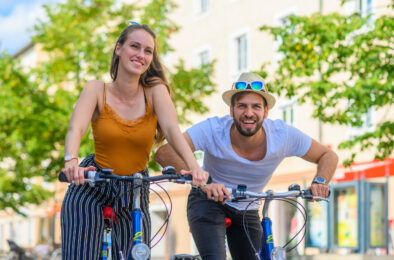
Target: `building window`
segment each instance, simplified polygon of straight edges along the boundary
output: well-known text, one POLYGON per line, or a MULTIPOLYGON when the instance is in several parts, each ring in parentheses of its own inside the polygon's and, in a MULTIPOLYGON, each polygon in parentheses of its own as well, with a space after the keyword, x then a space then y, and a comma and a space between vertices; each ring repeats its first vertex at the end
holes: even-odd
POLYGON ((282 119, 286 124, 290 125, 294 125, 294 105, 292 104, 288 104, 290 105, 283 106, 279 108, 281 111, 282 115, 282 119))
POLYGON ((205 45, 199 48, 194 51, 194 56, 193 63, 194 67, 198 68, 202 66, 203 65, 209 64, 211 62, 210 53, 211 53, 209 45, 205 45))
POLYGON ((195 15, 199 16, 208 12, 210 4, 210 0, 194 0, 195 15))
POLYGON ((372 14, 373 10, 373 1, 371 0, 366 0, 365 3, 365 12, 367 15, 372 14))
POLYGON ((368 20, 368 25, 373 28, 375 20, 377 19, 376 15, 374 15, 375 1, 376 0, 362 0, 361 5, 361 14, 364 16, 370 16, 368 20))
POLYGON ((373 13, 374 2, 376 2, 373 0, 346 0, 344 4, 344 10, 346 15, 350 15, 354 13, 359 13, 363 15, 369 15, 373 13))
POLYGON ((372 132, 376 130, 375 113, 375 112, 374 108, 370 108, 368 111, 361 116, 362 124, 360 127, 351 127, 351 125, 348 129, 348 138, 350 139, 354 137, 362 135, 368 132, 372 132))
POLYGON ((200 12, 202 13, 207 11, 209 7, 209 0, 201 0, 199 1, 200 3, 200 12))
MULTIPOLYGON (((297 7, 293 6, 285 10, 283 10, 275 15, 273 23, 274 23, 274 26, 278 27, 282 27, 282 28, 288 25, 289 25, 289 21, 288 17, 297 13, 297 7)), ((279 52, 279 48, 282 43, 282 39, 279 37, 278 39, 274 41, 273 46, 273 54, 274 52, 273 59, 273 66, 277 68, 279 66, 279 62, 284 58, 284 54, 281 52, 279 52)))
POLYGON ((228 64, 230 73, 230 79, 235 80, 240 74, 249 70, 249 66, 250 59, 249 55, 250 45, 250 33, 251 29, 248 27, 243 28, 243 29, 236 31, 230 35, 229 42, 229 60, 228 64))
POLYGON ((283 98, 278 98, 275 106, 276 107, 274 110, 270 111, 271 118, 274 119, 279 119, 285 122, 287 125, 296 126, 297 120, 297 103, 296 98, 292 97, 294 98, 289 99, 283 98))
POLYGON ((198 53, 198 57, 200 66, 204 65, 209 64, 210 61, 209 56, 209 51, 207 50, 205 50, 198 53))
POLYGON ((236 48, 236 67, 238 72, 241 72, 247 69, 247 61, 248 63, 247 56, 247 50, 248 52, 247 45, 247 36, 248 35, 244 34, 237 37, 235 38, 236 48))

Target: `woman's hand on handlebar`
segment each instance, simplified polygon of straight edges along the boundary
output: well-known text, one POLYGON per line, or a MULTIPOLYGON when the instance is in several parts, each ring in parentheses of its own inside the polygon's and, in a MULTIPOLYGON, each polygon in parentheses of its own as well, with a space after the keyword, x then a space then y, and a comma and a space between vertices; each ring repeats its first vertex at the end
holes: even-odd
POLYGON ((183 174, 181 175, 188 174, 193 176, 193 180, 192 184, 196 186, 200 187, 206 184, 208 180, 209 174, 209 173, 203 170, 200 167, 189 171, 183 170, 182 169, 180 173, 183 174))
POLYGON ((72 161, 65 163, 65 167, 63 171, 65 174, 69 182, 75 181, 74 182, 74 184, 77 185, 82 185, 85 183, 84 174, 86 172, 91 170, 95 170, 97 169, 93 166, 85 167, 79 167, 77 161, 73 160, 72 161))
POLYGON ((211 183, 212 184, 208 184, 204 185, 201 189, 207 194, 207 198, 210 199, 212 199, 217 202, 221 202, 224 204, 226 200, 227 199, 231 200, 231 195, 228 190, 223 184, 211 183))

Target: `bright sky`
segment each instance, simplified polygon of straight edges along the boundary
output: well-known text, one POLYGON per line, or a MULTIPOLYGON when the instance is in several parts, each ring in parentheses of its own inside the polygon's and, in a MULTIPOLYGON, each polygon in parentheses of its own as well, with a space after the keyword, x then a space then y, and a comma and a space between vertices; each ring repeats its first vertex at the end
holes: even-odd
POLYGON ((0 52, 4 50, 12 55, 28 44, 32 35, 32 29, 34 24, 38 18, 45 19, 45 14, 44 10, 41 6, 48 3, 59 2, 59 0, 0 0, 0 52))
MULTIPOLYGON (((45 10, 42 7, 43 4, 64 2, 67 0, 0 0, 0 52, 5 51, 8 53, 13 54, 17 52, 27 45, 30 41, 30 39, 33 34, 33 27, 38 18, 42 20, 46 18, 45 10)), ((135 2, 135 0, 113 0, 120 3, 125 2, 130 3, 135 2)))

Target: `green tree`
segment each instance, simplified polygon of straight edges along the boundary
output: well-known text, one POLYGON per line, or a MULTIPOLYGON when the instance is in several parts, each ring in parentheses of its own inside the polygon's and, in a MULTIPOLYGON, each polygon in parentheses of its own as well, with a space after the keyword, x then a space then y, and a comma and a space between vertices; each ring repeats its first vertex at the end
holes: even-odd
MULTIPOLYGON (((45 54, 45 59, 35 68, 23 74, 17 60, 5 55, 0 56, 1 96, 0 113, 0 140, 1 144, 0 159, 1 164, 0 173, 0 210, 10 207, 15 210, 28 203, 39 204, 52 194, 41 187, 33 186, 35 177, 40 177, 49 182, 54 181, 63 164, 64 139, 67 132, 69 118, 80 92, 87 81, 93 79, 109 79, 109 67, 114 45, 118 36, 127 25, 129 19, 150 25, 157 35, 159 45, 158 49, 161 56, 172 51, 167 39, 180 28, 167 15, 176 7, 171 0, 151 0, 147 5, 138 7, 132 4, 120 4, 110 0, 69 0, 63 3, 45 6, 47 20, 38 22, 34 29, 35 33, 33 41, 45 54)), ((179 113, 179 122, 188 122, 187 116, 190 112, 203 113, 209 109, 195 100, 210 94, 215 90, 211 77, 213 72, 213 63, 194 69, 187 69, 181 60, 176 67, 169 71, 168 78, 174 93, 174 102, 179 113)), ((82 140, 79 156, 85 156, 93 151, 92 135, 89 131, 82 140)), ((148 167, 157 171, 158 165, 151 160, 148 167)))
POLYGON ((56 159, 56 153, 50 154, 57 149, 55 145, 60 136, 58 131, 65 131, 67 126, 60 122, 65 120, 63 108, 59 95, 49 96, 35 84, 31 82, 18 62, 9 55, 1 54, 0 59, 0 98, 1 102, 0 111, 0 209, 11 208, 18 211, 18 206, 27 203, 39 203, 51 194, 41 186, 35 183, 32 177, 37 176, 46 176, 46 168, 52 168, 55 162, 46 160, 50 156, 56 159))
MULTIPOLYGON (((376 130, 354 137, 350 140, 344 141, 339 145, 339 149, 348 149, 352 151, 352 155, 345 163, 347 164, 354 160, 358 149, 362 151, 376 147, 375 158, 382 159, 392 154, 394 143, 394 124, 392 120, 393 96, 393 29, 394 21, 391 15, 381 16, 374 21, 371 17, 363 17, 357 14, 349 16, 344 16, 337 13, 327 15, 315 14, 308 17, 292 15, 288 17, 283 27, 262 26, 260 30, 270 33, 276 40, 280 41, 279 52, 284 56, 278 63, 278 67, 272 75, 272 88, 275 92, 283 94, 288 97, 296 96, 299 103, 309 102, 314 108, 313 117, 327 123, 337 123, 345 126, 360 127, 363 123, 363 117, 372 108, 383 113, 383 118, 377 125, 376 130)), ((259 73, 267 75, 264 65, 259 73)))

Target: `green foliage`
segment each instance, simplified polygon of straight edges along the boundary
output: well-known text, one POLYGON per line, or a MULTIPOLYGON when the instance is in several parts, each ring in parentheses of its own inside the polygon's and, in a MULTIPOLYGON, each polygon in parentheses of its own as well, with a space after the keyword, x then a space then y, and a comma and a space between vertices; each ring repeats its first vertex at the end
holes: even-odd
MULTIPOLYGON (((278 27, 262 26, 260 29, 273 35, 275 39, 281 41, 279 50, 283 55, 273 76, 272 90, 279 94, 284 94, 288 97, 296 96, 299 103, 309 102, 314 108, 313 116, 324 122, 355 127, 361 127, 363 123, 362 117, 373 107, 375 110, 392 116, 394 86, 393 88, 393 30, 394 21, 392 16, 381 16, 374 21, 369 17, 362 17, 356 14, 347 17, 335 13, 327 15, 314 14, 310 17, 294 16, 289 16, 285 27, 278 27)), ((339 149, 352 149, 358 147, 361 151, 376 146, 375 158, 382 159, 392 154, 394 129, 392 120, 387 115, 378 124, 375 131, 363 134, 340 144, 339 149)), ((352 160, 357 152, 353 151, 352 160)), ((266 73, 263 66, 262 73, 266 73)))
POLYGON ((0 108, 0 160, 2 164, 0 168, 0 209, 9 207, 16 209, 19 204, 23 205, 27 202, 39 202, 48 197, 51 193, 42 191, 42 187, 33 185, 33 176, 41 176, 47 181, 52 180, 54 175, 52 167, 59 160, 58 153, 53 153, 57 148, 60 131, 64 132, 66 128, 63 108, 57 95, 50 97, 27 77, 16 60, 2 53, 0 60, 0 83, 1 87, 0 96, 1 103, 0 108), (52 161, 45 161, 51 156, 52 161))
POLYGON ((158 45, 158 50, 159 54, 165 54, 173 50, 168 42, 168 36, 169 36, 180 29, 170 18, 169 20, 168 14, 177 7, 176 4, 171 1, 167 0, 152 0, 150 4, 144 7, 144 11, 141 15, 141 23, 147 24, 152 28, 154 28, 154 32, 156 33, 158 45))
POLYGON ((179 118, 180 123, 185 124, 185 123, 189 124, 193 123, 187 119, 187 115, 191 112, 195 112, 204 113, 209 111, 209 108, 204 105, 201 98, 211 95, 215 90, 215 85, 207 75, 212 75, 214 63, 203 65, 199 68, 188 70, 184 67, 184 63, 181 59, 178 65, 175 66, 176 72, 170 76, 169 80, 174 96, 174 102, 179 118))
MULTIPOLYGON (((17 211, 19 207, 29 203, 40 204, 53 194, 42 187, 34 184, 40 178, 52 183, 63 166, 63 154, 65 137, 68 129, 68 122, 74 106, 84 85, 88 80, 97 79, 105 80, 109 78, 109 68, 113 50, 117 38, 130 20, 150 25, 157 35, 161 55, 172 51, 167 39, 180 28, 166 16, 176 7, 171 0, 152 0, 145 6, 141 7, 109 0, 69 0, 63 3, 44 6, 49 20, 39 22, 35 27, 34 43, 45 53, 37 56, 44 58, 37 67, 23 70, 16 59, 4 54, 0 54, 0 128, 0 209, 10 208, 17 211)), ((213 65, 206 65, 201 68, 188 70, 180 60, 179 64, 168 76, 173 89, 177 111, 182 111, 179 116, 179 122, 188 122, 187 117, 188 112, 205 113, 209 108, 196 101, 207 95, 211 94, 214 89, 210 78, 213 71, 213 65)), ((83 157, 94 152, 92 136, 90 129, 82 140, 79 156, 83 157)), ((151 159, 148 166, 152 170, 159 170, 158 165, 151 159)))

